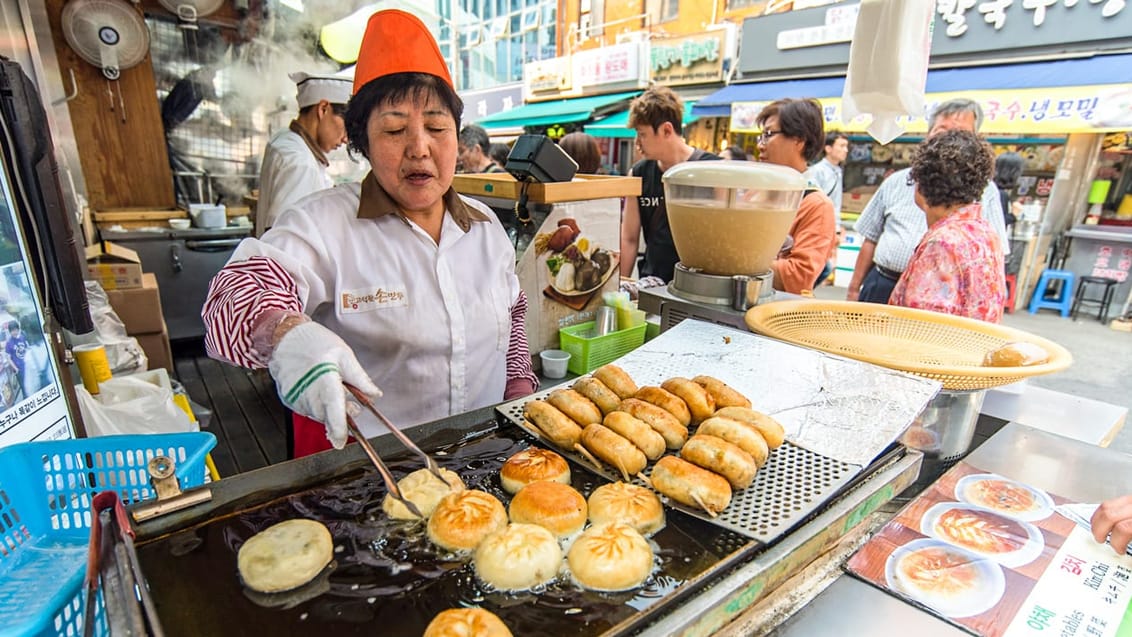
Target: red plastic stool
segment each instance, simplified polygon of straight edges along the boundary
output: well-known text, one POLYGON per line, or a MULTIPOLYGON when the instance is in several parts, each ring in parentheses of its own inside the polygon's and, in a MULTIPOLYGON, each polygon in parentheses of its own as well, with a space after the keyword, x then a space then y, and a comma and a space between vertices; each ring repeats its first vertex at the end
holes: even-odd
POLYGON ((1004 311, 1008 313, 1013 313, 1016 300, 1016 274, 1006 274, 1005 279, 1007 290, 1007 297, 1005 302, 1004 311))

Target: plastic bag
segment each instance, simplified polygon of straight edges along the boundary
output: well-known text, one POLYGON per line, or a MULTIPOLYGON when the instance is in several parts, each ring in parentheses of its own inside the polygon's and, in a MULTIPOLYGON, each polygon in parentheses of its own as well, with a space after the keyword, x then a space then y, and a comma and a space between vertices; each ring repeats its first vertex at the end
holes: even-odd
POLYGON ((196 431, 198 426, 190 420, 187 414, 173 402, 173 392, 167 373, 163 368, 146 373, 112 378, 99 385, 100 396, 92 396, 81 384, 75 387, 81 414, 88 436, 127 434, 172 433, 196 431))
POLYGON ((858 115, 871 114, 873 119, 866 131, 883 145, 900 136, 906 126, 898 118, 902 116, 921 116, 924 112, 924 98, 930 51, 932 26, 935 10, 935 0, 862 0, 853 36, 842 104, 843 120, 847 122, 858 115))
POLYGON ((97 281, 85 281, 88 302, 97 340, 104 345, 111 372, 114 376, 138 373, 146 371, 148 367, 148 360, 137 339, 128 335, 124 324, 114 311, 104 290, 97 281))

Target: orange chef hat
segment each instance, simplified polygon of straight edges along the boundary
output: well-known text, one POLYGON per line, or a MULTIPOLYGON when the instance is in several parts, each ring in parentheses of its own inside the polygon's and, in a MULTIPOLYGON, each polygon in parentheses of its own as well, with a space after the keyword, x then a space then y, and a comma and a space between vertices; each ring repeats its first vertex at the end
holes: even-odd
POLYGON ((412 14, 401 10, 389 9, 376 12, 370 17, 361 45, 355 70, 353 90, 355 95, 367 82, 394 73, 411 72, 431 74, 444 80, 450 87, 454 87, 448 68, 435 40, 421 20, 412 14))

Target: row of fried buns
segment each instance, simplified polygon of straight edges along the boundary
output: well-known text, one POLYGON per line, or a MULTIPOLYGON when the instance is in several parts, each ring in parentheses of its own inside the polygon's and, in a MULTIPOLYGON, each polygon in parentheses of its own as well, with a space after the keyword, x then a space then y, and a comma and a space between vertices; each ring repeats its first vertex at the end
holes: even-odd
POLYGON ((682 504, 702 509, 715 516, 729 505, 733 489, 748 488, 772 451, 784 442, 784 430, 776 420, 751 408, 750 400, 721 380, 708 376, 669 378, 660 385, 639 387, 625 371, 611 363, 576 381, 571 389, 555 389, 543 400, 532 400, 525 405, 523 414, 552 444, 616 468, 626 482, 641 475, 651 461, 655 462, 648 480, 657 491, 682 504), (668 451, 679 451, 679 456, 664 454, 668 451), (691 437, 689 427, 696 427, 691 437))

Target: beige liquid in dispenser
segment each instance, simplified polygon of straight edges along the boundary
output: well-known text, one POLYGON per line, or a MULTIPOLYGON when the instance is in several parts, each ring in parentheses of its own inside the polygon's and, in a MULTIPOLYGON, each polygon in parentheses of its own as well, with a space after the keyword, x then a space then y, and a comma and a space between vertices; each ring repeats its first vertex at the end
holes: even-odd
POLYGON ((797 212, 792 209, 726 208, 701 201, 693 202, 668 199, 667 204, 668 218, 679 257, 684 266, 717 275, 760 274, 770 270, 771 264, 778 253, 797 212))

